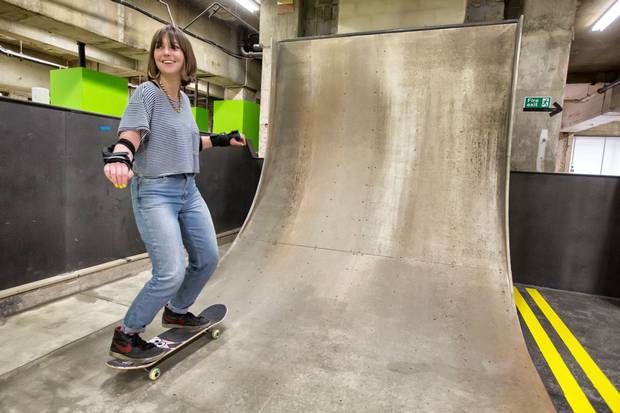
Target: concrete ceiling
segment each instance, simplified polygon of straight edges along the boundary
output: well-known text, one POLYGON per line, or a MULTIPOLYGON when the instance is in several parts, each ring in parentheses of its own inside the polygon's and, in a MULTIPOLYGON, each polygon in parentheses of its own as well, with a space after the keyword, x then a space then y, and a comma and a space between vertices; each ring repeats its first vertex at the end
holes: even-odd
MULTIPOLYGON (((52 18, 23 9, 0 0, 0 44, 14 51, 19 51, 22 46, 25 53, 64 65, 68 63, 77 61, 77 46, 75 39, 87 43, 87 58, 95 60, 90 52, 96 49, 135 61, 127 62, 122 62, 118 65, 109 65, 102 63, 101 69, 110 74, 126 77, 137 76, 143 72, 139 67, 138 62, 146 61, 147 52, 130 46, 98 35, 85 28, 77 27, 52 18), (4 27, 6 22, 24 27, 31 27, 36 28, 42 32, 34 37, 25 37, 13 32, 10 27, 4 27), (58 36, 68 39, 74 39, 68 47, 58 47, 58 36)), ((258 27, 258 13, 254 14, 249 12, 237 4, 236 0, 218 0, 219 3, 233 11, 254 27, 258 27)), ((232 26, 239 26, 239 22, 227 12, 221 10, 211 18, 225 21, 232 26)), ((202 77, 209 77, 210 82, 224 86, 232 84, 230 80, 215 76, 199 70, 198 75, 202 77)), ((184 0, 197 10, 193 17, 216 1, 184 0)), ((186 25, 189 21, 178 22, 179 25, 186 25)), ((204 15, 202 19, 208 18, 204 15)))
POLYGON ((574 42, 572 43, 569 64, 569 73, 593 72, 616 72, 620 70, 620 18, 615 21, 603 32, 592 32, 591 28, 597 20, 616 0, 580 0, 576 13, 574 42))

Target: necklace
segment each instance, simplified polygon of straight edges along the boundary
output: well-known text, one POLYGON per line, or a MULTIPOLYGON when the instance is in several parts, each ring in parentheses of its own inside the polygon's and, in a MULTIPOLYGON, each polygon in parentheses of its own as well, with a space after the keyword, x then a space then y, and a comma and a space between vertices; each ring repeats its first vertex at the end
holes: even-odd
POLYGON ((163 82, 160 81, 158 82, 162 90, 168 99, 174 111, 178 113, 181 112, 181 107, 182 103, 180 93, 180 88, 177 92, 177 101, 175 102, 171 97, 165 87, 163 83, 163 82))

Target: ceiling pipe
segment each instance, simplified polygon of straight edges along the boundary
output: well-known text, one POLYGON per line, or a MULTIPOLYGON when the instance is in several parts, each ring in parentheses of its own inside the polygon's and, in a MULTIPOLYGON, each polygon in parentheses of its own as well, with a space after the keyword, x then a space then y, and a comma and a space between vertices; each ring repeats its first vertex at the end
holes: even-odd
POLYGON ((31 56, 27 55, 23 53, 15 52, 9 49, 7 49, 0 45, 0 52, 8 56, 15 57, 29 61, 53 67, 60 69, 65 69, 68 67, 48 61, 31 56))
POLYGON ((85 43, 78 41, 77 43, 78 47, 79 65, 81 67, 86 68, 86 64, 85 43))
POLYGON ((177 26, 176 25, 174 21, 173 17, 168 4, 162 0, 159 0, 160 3, 165 5, 167 9, 169 16, 173 26, 177 26))
POLYGON ((229 14, 239 21, 245 26, 252 31, 257 34, 259 33, 258 29, 253 26, 231 10, 225 6, 217 2, 214 2, 202 12, 188 23, 183 29, 186 29, 192 24, 199 18, 210 11, 208 18, 210 18, 221 9, 225 10, 229 14))
POLYGON ((597 91, 599 94, 604 93, 608 90, 620 84, 620 78, 615 81, 597 90, 597 91))
MULTIPOLYGON (((260 51, 248 51, 245 49, 245 45, 243 40, 240 40, 239 44, 240 52, 241 54, 247 58, 251 58, 262 59, 262 50, 260 51)), ((253 45, 254 48, 259 47, 261 47, 258 45, 253 45)))

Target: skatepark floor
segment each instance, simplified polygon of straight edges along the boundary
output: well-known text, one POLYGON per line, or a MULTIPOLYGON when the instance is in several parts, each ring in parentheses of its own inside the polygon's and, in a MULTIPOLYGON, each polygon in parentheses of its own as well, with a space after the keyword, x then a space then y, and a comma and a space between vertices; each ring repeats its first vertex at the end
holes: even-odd
MULTIPOLYGON (((43 360, 50 354, 119 322, 134 296, 150 276, 147 270, 136 275, 41 306, 37 308, 0 320, 0 332, 3 338, 0 348, 0 378, 19 374, 20 368, 43 360), (15 343, 23 343, 17 352, 15 343)), ((620 330, 614 327, 620 326, 620 300, 544 288, 516 285, 548 335, 596 412, 612 412, 583 370, 571 355, 570 351, 526 289, 533 288, 539 292, 584 347, 598 366, 617 388, 620 383, 620 330)), ((520 317, 521 326, 529 352, 557 411, 561 413, 573 411, 527 326, 520 317)), ((147 331, 147 335, 160 331, 155 321, 147 331)), ((232 243, 220 246, 220 255, 224 254, 232 243)), ((3 397, 0 391, 0 406, 11 409, 2 402, 3 397)), ((103 355, 102 360, 108 357, 103 355)))
MULTIPOLYGON (((129 277, 49 303, 27 311, 5 318, 0 318, 0 335, 3 339, 0 343, 0 377, 33 362, 40 360, 50 353, 76 342, 109 326, 119 324, 133 299, 150 276, 150 270, 145 270, 134 276, 129 277), (17 349, 15 343, 21 343, 17 349)), ((155 320, 147 330, 146 336, 154 335, 162 329, 157 322, 161 316, 159 313, 155 320)), ((220 245, 219 250, 222 257, 233 242, 220 245)), ((0 412, 2 398, 0 394, 0 412)), ((147 268, 151 265, 146 261, 147 268)))
MULTIPOLYGON (((616 389, 620 389, 620 299, 609 298, 546 288, 515 285, 540 323, 578 384, 577 392, 581 389, 596 412, 613 412, 620 408, 618 395, 608 405, 588 377, 593 377, 593 371, 598 367, 616 389), (582 367, 571 353, 575 351, 575 344, 563 339, 550 321, 548 315, 543 312, 540 305, 527 290, 535 290, 540 294, 590 356, 596 366, 586 365, 582 367), (608 406, 614 406, 614 411, 608 406)), ((554 375, 528 327, 520 314, 520 322, 529 353, 558 413, 572 412, 564 392, 554 375)), ((613 390, 607 393, 613 398, 613 390)))

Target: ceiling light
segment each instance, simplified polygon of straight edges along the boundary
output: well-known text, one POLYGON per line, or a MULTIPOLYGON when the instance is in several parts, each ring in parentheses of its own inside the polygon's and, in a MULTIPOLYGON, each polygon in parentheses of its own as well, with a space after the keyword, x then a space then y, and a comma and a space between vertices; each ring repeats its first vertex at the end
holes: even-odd
POLYGON ((259 7, 254 1, 250 0, 236 0, 239 4, 249 11, 253 13, 258 11, 259 7))
POLYGON ((618 0, 600 17, 593 27, 591 31, 602 31, 610 25, 614 20, 620 16, 620 0, 618 0))

